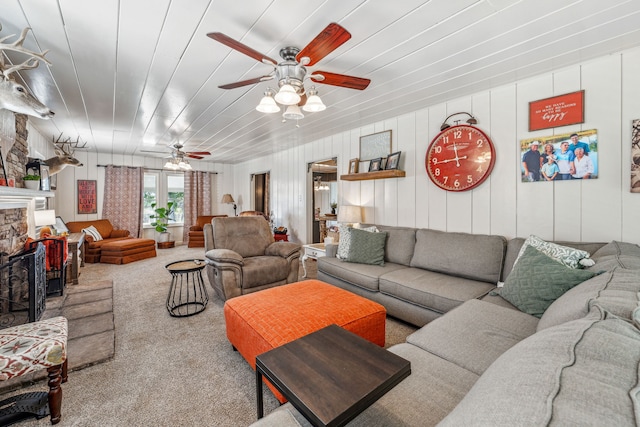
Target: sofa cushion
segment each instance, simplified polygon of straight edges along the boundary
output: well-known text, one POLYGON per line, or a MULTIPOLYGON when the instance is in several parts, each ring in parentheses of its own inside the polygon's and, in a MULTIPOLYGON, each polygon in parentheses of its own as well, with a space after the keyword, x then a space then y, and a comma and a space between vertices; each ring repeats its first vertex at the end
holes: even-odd
POLYGON ((414 228, 397 227, 389 226, 378 226, 379 231, 388 233, 385 251, 385 261, 408 266, 410 265, 414 252, 416 240, 416 229, 414 228))
POLYGON ((524 247, 524 252, 513 268, 499 292, 502 297, 526 313, 540 317, 551 304, 555 300, 571 288, 593 277, 596 273, 590 271, 566 267, 530 245, 524 247))
POLYGON ((386 262, 384 266, 363 264, 353 263, 349 263, 336 258, 326 257, 321 257, 317 259, 318 265, 318 270, 328 275, 362 288, 372 291, 379 291, 379 277, 387 273, 400 269, 406 269, 407 267, 402 265, 386 262))
POLYGON ((640 248, 638 245, 624 242, 612 241, 601 248, 592 255, 592 259, 597 263, 589 269, 596 271, 606 271, 611 270, 616 267, 620 267, 628 269, 640 269, 640 248))
POLYGON ((444 316, 436 319, 407 337, 407 342, 414 345, 470 371, 480 375, 503 353, 514 345, 536 332, 537 318, 522 312, 477 300, 470 300, 449 312, 444 316))
POLYGON ((586 316, 592 306, 596 304, 615 315, 628 321, 632 320, 632 313, 640 301, 640 270, 629 270, 618 267, 611 271, 605 272, 582 283, 569 290, 550 305, 541 318, 537 328, 540 330, 586 316))
POLYGON ((585 266, 591 266, 594 264, 594 260, 589 259, 590 255, 588 252, 551 242, 548 242, 534 235, 530 235, 525 241, 519 252, 518 256, 514 262, 514 266, 516 264, 528 246, 532 246, 549 257, 570 268, 576 269, 585 266))
POLYGON ((373 233, 358 229, 352 229, 350 232, 350 246, 345 261, 349 262, 358 263, 379 265, 384 266, 385 245, 387 236, 386 232, 373 233))
POLYGON ((445 313, 471 299, 478 298, 492 290, 496 287, 488 283, 454 276, 418 268, 404 268, 391 271, 379 277, 379 292, 403 300, 439 313, 445 313))
POLYGON ((587 317, 543 330, 522 341, 503 354, 485 372, 462 401, 443 421, 440 426, 454 426, 469 425, 469 419, 474 425, 509 426, 567 425, 586 426, 635 426, 638 422, 633 410, 640 405, 638 398, 638 366, 640 362, 640 331, 631 324, 596 308, 587 317))
POLYGON ((85 234, 87 238, 91 238, 92 241, 99 241, 104 239, 97 229, 93 226, 88 226, 90 227, 83 228, 82 230, 85 234))
MULTIPOLYGON (((351 243, 351 231, 355 228, 344 224, 340 224, 339 228, 339 232, 340 238, 338 242, 338 249, 335 257, 345 260, 348 256, 351 243)), ((377 232, 378 230, 376 226, 371 226, 360 229, 369 232, 377 232)))
POLYGON ((228 249, 235 251, 244 257, 260 256, 265 254, 265 250, 270 244, 274 242, 274 237, 267 221, 261 216, 245 216, 241 217, 217 217, 212 219, 212 227, 214 247, 228 249))
POLYGON ((496 236, 449 232, 426 229, 419 229, 416 233, 416 244, 413 257, 410 263, 411 267, 416 267, 452 275, 496 284, 500 279, 502 265, 506 247, 506 239, 501 236, 496 236))

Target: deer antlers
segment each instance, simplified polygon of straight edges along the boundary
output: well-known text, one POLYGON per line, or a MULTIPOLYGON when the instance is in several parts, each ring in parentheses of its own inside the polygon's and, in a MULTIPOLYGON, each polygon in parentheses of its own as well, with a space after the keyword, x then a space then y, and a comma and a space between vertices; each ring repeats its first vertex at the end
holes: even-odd
POLYGON ((70 137, 62 140, 63 131, 61 133, 55 141, 52 136, 52 141, 55 147, 59 148, 64 153, 68 155, 72 156, 77 148, 84 148, 87 144, 87 142, 81 143, 79 135, 76 140, 72 141, 70 137), (68 146, 68 151, 64 149, 68 146))
POLYGON ((0 72, 3 76, 5 80, 8 80, 10 74, 20 70, 37 68, 40 59, 49 65, 52 63, 46 59, 45 56, 49 51, 48 49, 41 53, 29 50, 23 47, 24 42, 28 33, 31 28, 27 27, 22 30, 20 37, 12 43, 3 43, 8 39, 15 36, 14 34, 0 38, 0 51, 8 50, 23 53, 28 55, 31 57, 22 63, 14 65, 10 67, 5 67, 5 54, 0 54, 0 72))

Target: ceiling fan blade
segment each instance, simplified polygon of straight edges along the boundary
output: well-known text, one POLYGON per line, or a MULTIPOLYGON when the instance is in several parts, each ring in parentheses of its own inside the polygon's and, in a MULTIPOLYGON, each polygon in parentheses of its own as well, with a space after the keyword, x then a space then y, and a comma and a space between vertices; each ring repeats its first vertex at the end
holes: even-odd
POLYGON ((310 77, 314 82, 343 87, 360 90, 363 90, 367 88, 371 81, 370 79, 356 77, 340 74, 321 71, 317 71, 310 77))
POLYGON ((274 66, 277 65, 277 61, 247 46, 240 42, 233 39, 222 33, 218 32, 207 33, 207 36, 223 44, 248 56, 260 62, 270 64, 274 66))
POLYGON ((212 154, 208 151, 204 151, 198 152, 194 151, 190 151, 186 153, 192 155, 198 155, 203 156, 210 155, 212 154))
POLYGON ((331 23, 321 32, 304 48, 299 52, 296 58, 300 63, 303 57, 309 58, 309 62, 305 65, 311 66, 318 62, 334 50, 351 38, 351 34, 345 29, 337 23, 331 23))
POLYGON ((190 158, 197 159, 201 159, 205 158, 203 156, 195 155, 194 155, 190 153, 185 153, 185 156, 190 158))
POLYGON ((269 80, 273 79, 273 75, 267 75, 260 77, 246 80, 228 84, 218 86, 219 88, 224 89, 232 89, 248 85, 255 84, 260 82, 269 80))

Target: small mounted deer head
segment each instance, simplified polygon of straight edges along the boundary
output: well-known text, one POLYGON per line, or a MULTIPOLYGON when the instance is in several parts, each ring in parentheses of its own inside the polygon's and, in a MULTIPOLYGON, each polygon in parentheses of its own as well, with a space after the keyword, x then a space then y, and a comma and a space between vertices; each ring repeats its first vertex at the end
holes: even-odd
POLYGON ((80 137, 75 141, 71 141, 69 137, 63 141, 61 140, 62 132, 57 140, 53 141, 56 156, 46 160, 44 162, 49 168, 49 174, 53 175, 61 171, 67 166, 82 167, 83 165, 80 161, 73 157, 76 148, 83 148, 86 146, 86 142, 80 146, 80 137))
POLYGON ((27 50, 22 45, 30 28, 24 28, 18 40, 12 43, 3 43, 9 38, 13 37, 13 34, 0 39, 0 109, 6 109, 18 113, 25 114, 44 119, 48 119, 53 117, 54 113, 27 91, 25 87, 9 76, 16 71, 36 68, 39 64, 39 59, 50 65, 51 63, 44 57, 48 51, 40 53, 27 50), (20 64, 9 66, 5 65, 5 55, 2 51, 16 51, 30 56, 31 58, 20 64))

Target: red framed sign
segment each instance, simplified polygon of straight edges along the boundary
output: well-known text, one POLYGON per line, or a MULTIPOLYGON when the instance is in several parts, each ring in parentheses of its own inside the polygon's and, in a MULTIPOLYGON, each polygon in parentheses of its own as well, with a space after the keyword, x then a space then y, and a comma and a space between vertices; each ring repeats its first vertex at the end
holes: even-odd
POLYGON ((97 213, 97 180, 77 180, 78 214, 93 214, 97 213))
POLYGON ((584 90, 530 102, 529 105, 529 131, 544 129, 582 123, 584 122, 584 90))

